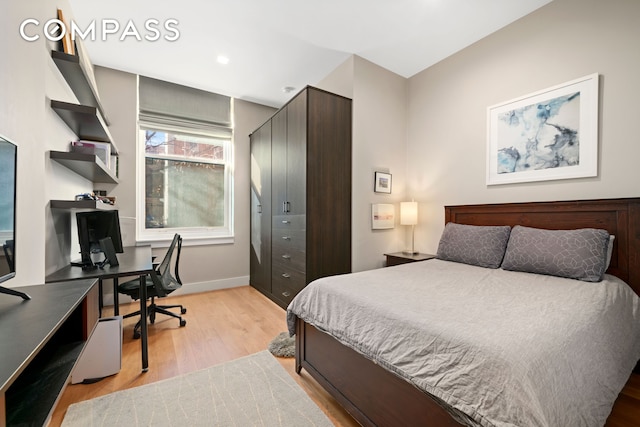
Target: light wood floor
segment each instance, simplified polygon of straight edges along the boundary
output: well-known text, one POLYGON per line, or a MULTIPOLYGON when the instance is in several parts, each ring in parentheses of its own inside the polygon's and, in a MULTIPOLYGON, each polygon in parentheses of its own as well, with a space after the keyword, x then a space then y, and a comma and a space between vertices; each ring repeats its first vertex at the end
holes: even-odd
MULTIPOLYGON (((107 394, 112 392, 146 384, 205 368, 264 350, 272 339, 281 332, 286 331, 285 311, 250 286, 172 297, 161 300, 166 304, 183 304, 187 309, 185 327, 180 328, 176 319, 158 314, 155 325, 149 325, 149 371, 141 373, 141 358, 140 341, 132 339, 133 327, 137 320, 131 318, 124 321, 122 368, 119 373, 94 384, 79 384, 67 386, 53 414, 50 426, 60 426, 66 410, 70 404, 107 394)), ((294 358, 277 358, 283 366, 337 426, 354 426, 358 425, 304 370, 300 376, 295 373, 294 358)), ((120 305, 120 315, 136 311, 138 303, 120 305)), ((109 306, 103 312, 103 316, 111 315, 109 306)))
MULTIPOLYGON (((118 374, 93 384, 68 385, 53 414, 50 426, 55 427, 60 426, 68 405, 116 391, 146 384, 208 367, 264 350, 273 337, 286 330, 285 311, 252 288, 245 287, 181 296, 173 296, 162 301, 168 304, 184 304, 188 310, 184 317, 187 321, 186 327, 179 328, 176 320, 159 315, 154 325, 149 326, 149 372, 141 373, 140 341, 132 339, 132 329, 136 319, 125 319, 122 368, 118 374)), ((359 425, 303 370, 301 375, 295 374, 293 358, 278 358, 282 365, 335 424, 340 427, 349 427, 359 425)), ((606 427, 624 427, 640 426, 640 375, 633 375, 615 405, 606 427)), ((137 304, 121 305, 121 315, 136 310, 137 304)), ((110 315, 108 307, 102 315, 110 315)))

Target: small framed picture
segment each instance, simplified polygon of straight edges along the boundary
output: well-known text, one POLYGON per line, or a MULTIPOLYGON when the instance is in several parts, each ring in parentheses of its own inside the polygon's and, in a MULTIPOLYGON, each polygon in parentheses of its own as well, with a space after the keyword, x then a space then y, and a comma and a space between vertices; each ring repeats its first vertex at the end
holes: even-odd
POLYGON ((395 210, 393 204, 372 204, 372 229, 390 229, 394 228, 395 222, 394 215, 395 217, 395 210))
POLYGON ((392 186, 392 175, 388 173, 380 172, 376 171, 374 174, 374 192, 381 193, 386 193, 390 194, 392 186))

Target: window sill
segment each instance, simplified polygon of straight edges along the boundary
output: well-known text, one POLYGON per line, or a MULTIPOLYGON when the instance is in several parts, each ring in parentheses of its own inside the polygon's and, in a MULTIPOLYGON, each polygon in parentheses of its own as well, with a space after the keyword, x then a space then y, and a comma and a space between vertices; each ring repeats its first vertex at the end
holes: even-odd
MULTIPOLYGON (((183 239, 183 246, 204 246, 208 245, 231 244, 235 242, 234 236, 206 237, 189 236, 189 233, 179 233, 183 239)), ((147 246, 149 245, 153 248, 164 248, 169 246, 173 238, 173 234, 170 236, 159 236, 156 238, 145 238, 137 239, 136 244, 138 246, 147 246)))

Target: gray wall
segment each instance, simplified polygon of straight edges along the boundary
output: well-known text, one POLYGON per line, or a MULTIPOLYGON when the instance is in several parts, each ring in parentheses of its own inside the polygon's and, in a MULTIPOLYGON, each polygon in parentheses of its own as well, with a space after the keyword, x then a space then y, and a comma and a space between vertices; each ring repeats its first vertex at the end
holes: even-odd
POLYGON ((318 84, 321 88, 352 98, 353 122, 352 149, 353 156, 352 189, 352 271, 358 271, 381 267, 384 263, 384 253, 404 249, 404 235, 406 227, 399 225, 399 202, 405 201, 406 175, 406 90, 407 80, 360 57, 353 56, 318 84), (371 206, 378 203, 394 204, 396 209, 396 225, 395 229, 371 230, 371 206), (374 171, 389 172, 392 176, 392 194, 374 192, 374 171))
POLYGON ((49 159, 48 154, 49 150, 67 150, 69 144, 75 137, 49 105, 51 99, 72 102, 78 102, 51 59, 51 50, 55 47, 43 37, 33 42, 27 42, 20 37, 18 30, 20 23, 27 18, 36 18, 42 23, 55 16, 58 7, 69 11, 68 3, 63 0, 53 3, 43 0, 35 0, 27 2, 12 2, 11 7, 5 7, 0 17, 0 24, 3 29, 3 37, 0 43, 0 55, 3 59, 0 71, 0 132, 18 144, 18 169, 16 263, 17 274, 15 279, 7 283, 8 287, 43 283, 46 272, 68 263, 70 238, 68 234, 70 217, 67 212, 52 211, 49 207, 49 199, 72 199, 75 194, 92 190, 92 185, 88 181, 49 159))
POLYGON ((640 2, 636 0, 556 0, 529 15, 411 78, 408 83, 407 196, 413 196, 420 201, 420 224, 416 229, 416 245, 424 252, 434 252, 444 224, 443 205, 454 204, 563 200, 640 196, 640 169, 636 166, 640 154, 640 137, 632 128, 640 113, 638 71, 640 67, 640 2), (593 73, 600 73, 599 158, 598 177, 494 186, 485 185, 487 124, 487 107, 593 73))
POLYGON ((410 245, 409 227, 398 225, 399 202, 414 199, 419 202, 419 224, 416 228, 416 250, 434 254, 444 225, 444 205, 459 204, 583 199, 640 196, 640 168, 635 166, 640 153, 640 140, 630 126, 640 115, 640 106, 635 97, 640 91, 637 71, 640 67, 640 3, 636 0, 556 0, 409 79, 404 79, 355 55, 320 82, 319 86, 353 98, 354 119, 353 138, 353 269, 357 271, 382 266, 384 252, 403 250, 410 245), (593 73, 600 73, 600 120, 599 175, 591 178, 493 186, 485 184, 487 127, 487 107, 593 73), (372 203, 393 203, 396 208, 396 229, 383 231, 370 229, 369 209, 372 203), (372 189, 373 171, 386 169, 393 174, 393 191, 391 195, 374 194, 372 189))
MULTIPOLYGON (((38 148, 45 134, 42 124, 44 120, 45 102, 45 78, 42 72, 47 63, 42 57, 47 54, 43 43, 25 43, 18 34, 17 27, 25 15, 31 14, 32 8, 24 2, 19 2, 9 10, 5 10, 0 16, 0 25, 3 29, 3 36, 0 45, 0 56, 4 59, 0 68, 0 134, 14 141, 18 145, 17 190, 16 277, 5 286, 16 286, 39 282, 44 275, 44 246, 42 237, 44 230, 45 197, 46 193, 44 186, 45 177, 44 166, 45 160, 42 150, 38 148), (22 242, 38 242, 38 245, 23 244, 22 242), (24 196, 29 193, 33 198, 24 196)), ((47 14, 46 8, 42 7, 36 11, 34 18, 41 19, 47 14)))
MULTIPOLYGON (((247 285, 249 281, 249 204, 250 168, 249 134, 274 113, 275 109, 246 101, 234 100, 234 128, 233 147, 234 169, 234 243, 230 244, 190 246, 188 240, 183 244, 180 266, 180 274, 184 284, 181 293, 188 293, 247 285)), ((111 123, 110 130, 117 144, 120 155, 120 184, 107 187, 109 194, 117 197, 125 243, 135 244, 136 190, 137 90, 137 75, 102 67, 95 67, 96 79, 103 104, 111 123)), ((165 247, 154 248, 154 253, 160 257, 164 254, 165 247)), ((105 299, 108 303, 112 298, 106 295, 105 299)))

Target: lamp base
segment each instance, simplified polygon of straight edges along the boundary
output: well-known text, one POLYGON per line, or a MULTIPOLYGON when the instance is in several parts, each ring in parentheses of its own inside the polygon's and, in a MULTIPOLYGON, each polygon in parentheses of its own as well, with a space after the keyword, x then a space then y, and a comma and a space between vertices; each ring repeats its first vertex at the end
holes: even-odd
POLYGON ((416 255, 420 253, 416 251, 407 250, 402 251, 403 254, 408 255, 416 255))

